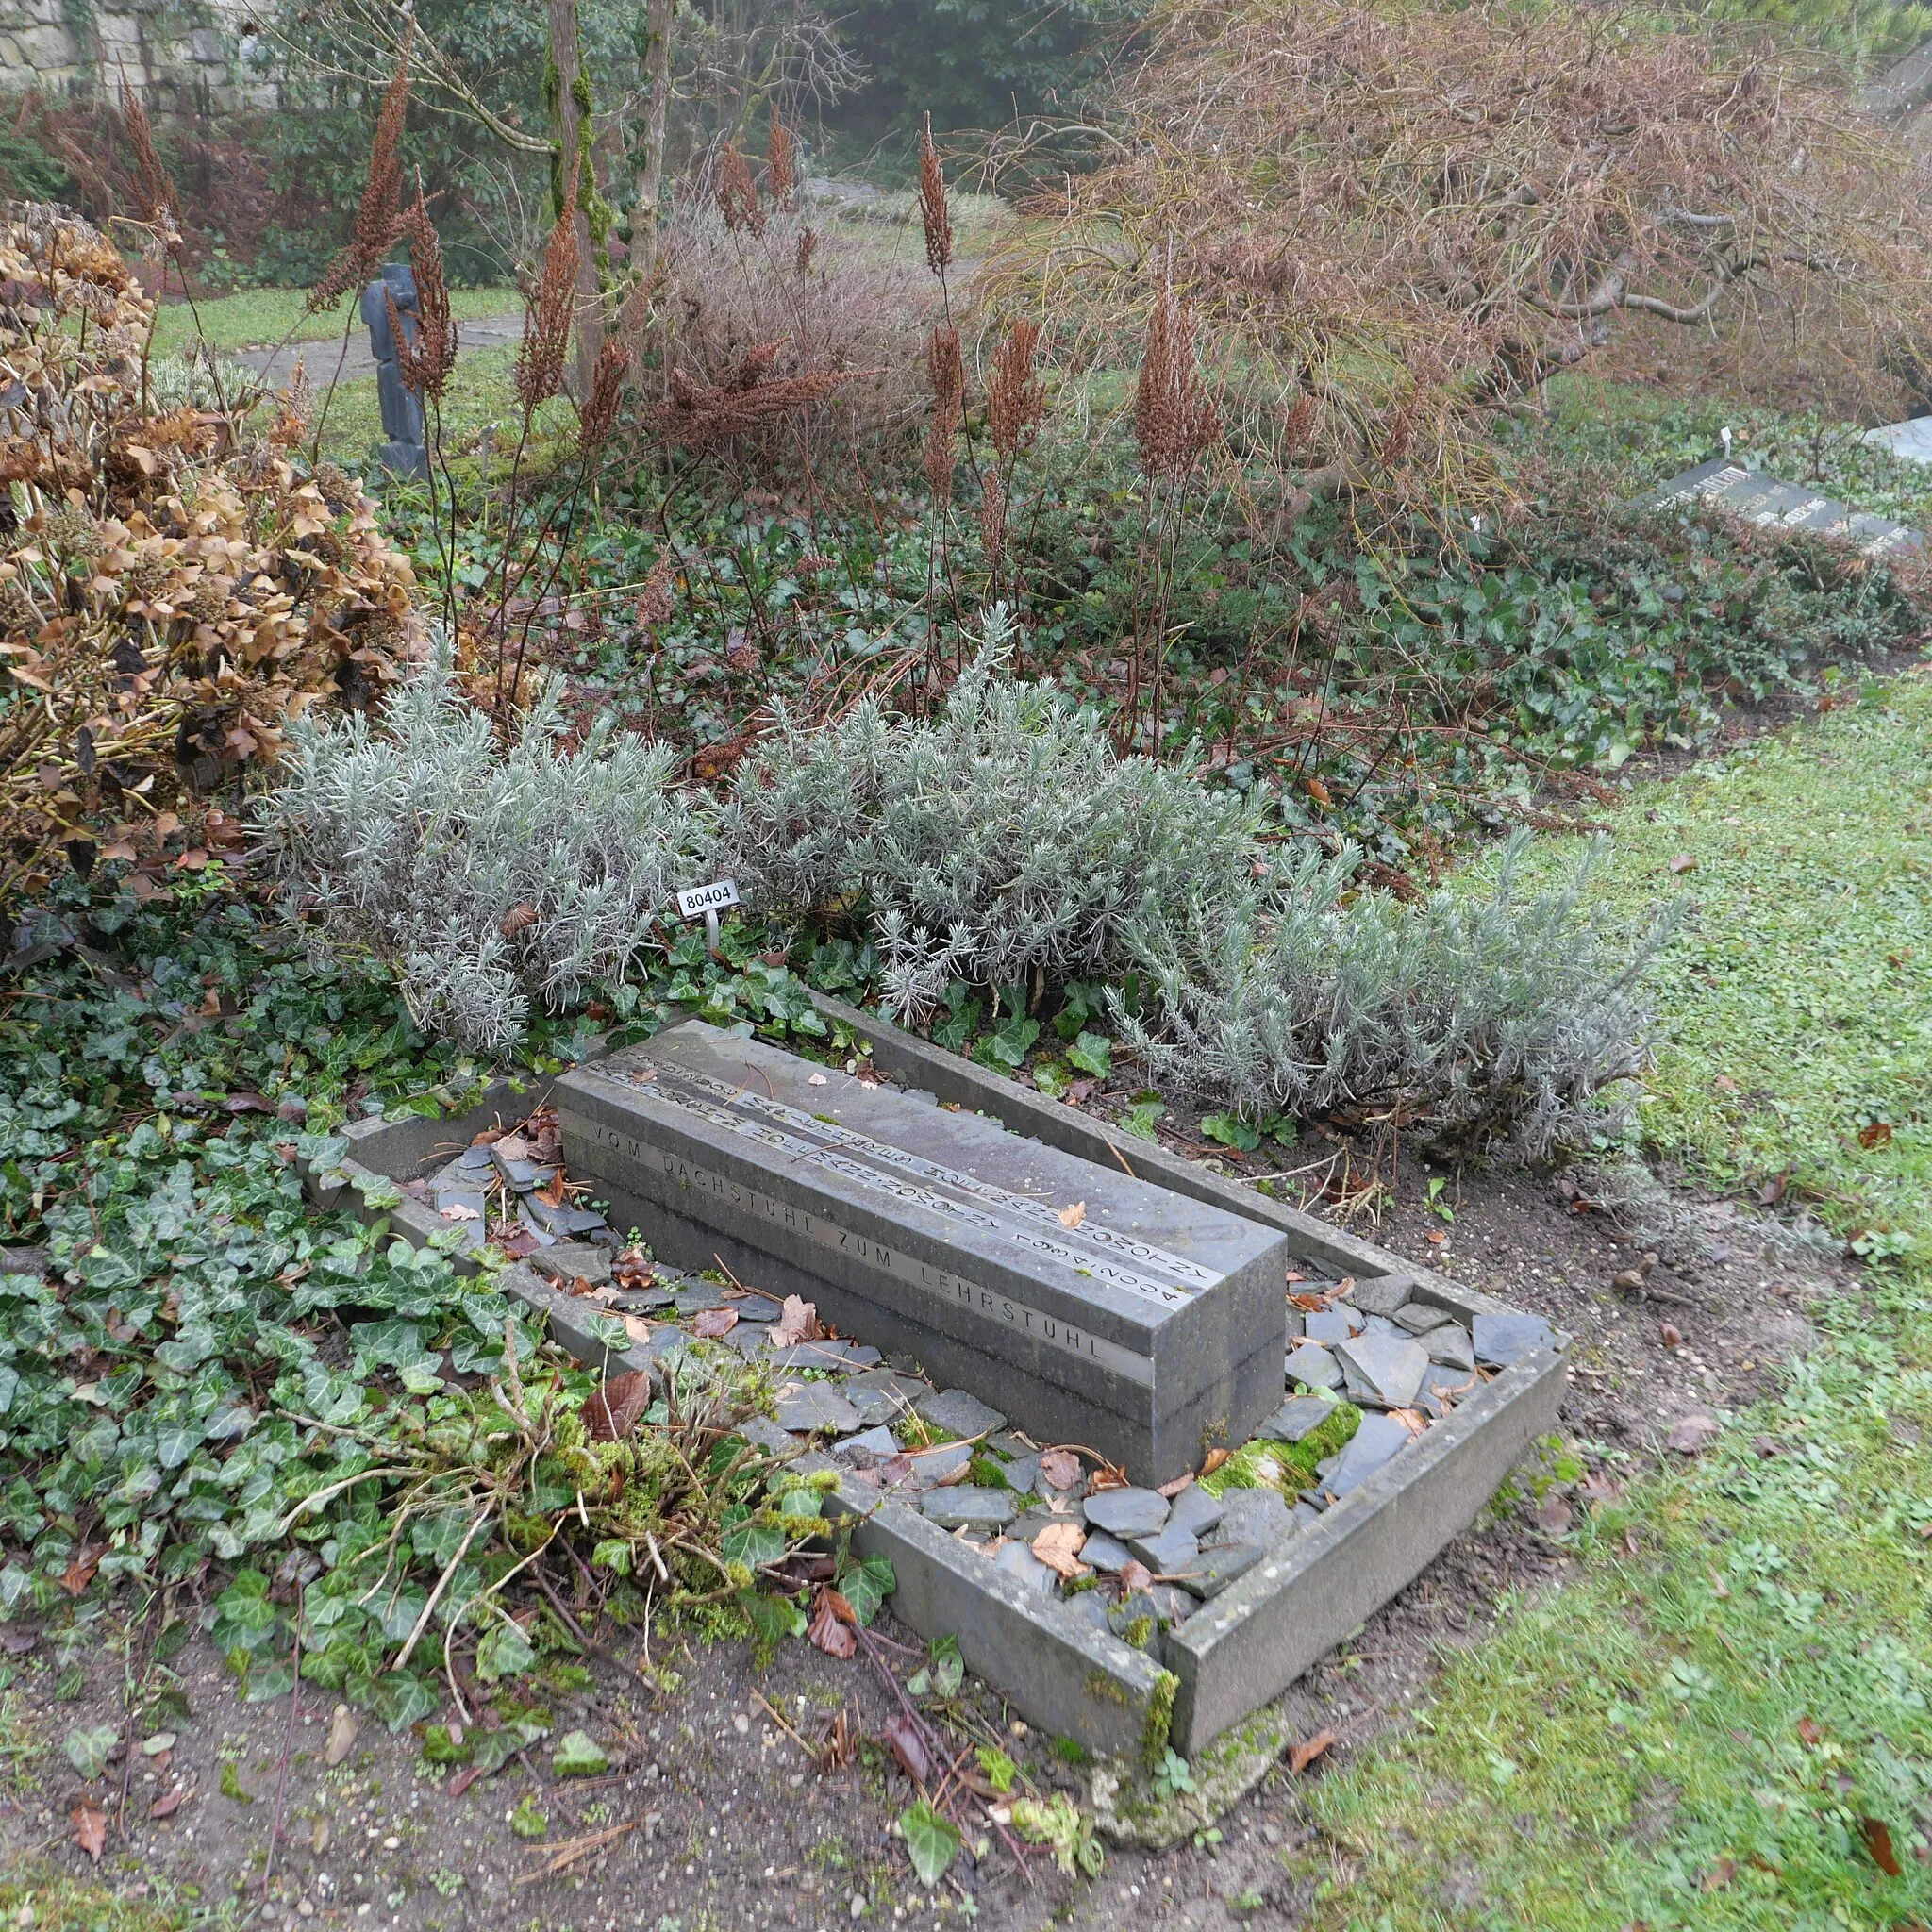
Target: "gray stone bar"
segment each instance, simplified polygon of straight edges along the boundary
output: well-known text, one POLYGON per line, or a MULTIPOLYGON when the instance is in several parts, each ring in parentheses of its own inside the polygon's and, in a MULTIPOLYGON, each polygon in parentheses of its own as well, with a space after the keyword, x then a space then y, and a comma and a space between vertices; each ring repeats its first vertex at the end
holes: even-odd
POLYGON ((1208 1446, 1241 1443, 1280 1401, 1286 1243, 1272 1228, 1010 1134, 990 1120, 813 1065, 784 1051, 691 1021, 557 1082, 567 1168, 609 1197, 614 1225, 636 1225, 667 1261, 691 1270, 724 1266, 750 1286, 814 1300, 823 1318, 918 1359, 935 1378, 973 1391, 1038 1440, 1084 1442, 1123 1463, 1137 1480, 1162 1482, 1197 1464, 1208 1446))

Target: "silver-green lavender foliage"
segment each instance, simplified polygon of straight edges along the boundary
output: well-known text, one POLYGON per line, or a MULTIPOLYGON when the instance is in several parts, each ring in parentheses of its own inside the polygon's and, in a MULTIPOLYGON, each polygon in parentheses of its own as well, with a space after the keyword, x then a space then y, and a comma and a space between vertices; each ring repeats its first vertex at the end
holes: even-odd
POLYGON ((1255 1119, 1275 1111, 1304 1118, 1343 1109, 1357 1120, 1386 1119, 1441 1142, 1502 1146, 1533 1160, 1618 1124, 1618 1110, 1600 1099, 1602 1090, 1637 1074, 1644 1059, 1647 1026, 1635 984, 1673 923, 1668 915, 1634 943, 1612 932, 1589 904, 1590 882, 1607 847, 1596 841, 1559 887, 1524 896, 1516 877, 1528 834, 1518 834, 1503 851, 1487 891, 1439 891, 1418 904, 1354 888, 1359 854, 1303 855, 1230 906, 1194 902, 1150 910, 1127 933, 1128 951, 1152 981, 1153 1001, 1141 1017, 1121 1010, 1121 1028, 1156 1078, 1179 1091, 1212 1095, 1255 1119))
POLYGON ((565 748, 554 692, 533 706, 508 752, 497 745, 490 720, 452 688, 446 656, 394 691, 377 718, 303 719, 291 731, 285 782, 265 802, 260 824, 278 870, 285 909, 305 924, 315 946, 371 959, 393 974, 418 1024, 475 1049, 501 1049, 523 1034, 533 1002, 557 1011, 624 977, 675 891, 705 874, 706 828, 673 782, 674 754, 599 720, 575 748, 565 748))
POLYGON ((985 644, 932 722, 891 717, 869 700, 835 724, 815 730, 785 715, 741 767, 723 815, 722 839, 741 891, 768 916, 823 917, 841 908, 867 908, 886 966, 886 1006, 897 1015, 922 1016, 941 1003, 950 980, 992 984, 1104 974, 1122 962, 1127 924, 1197 899, 1209 908, 1238 894, 1257 854, 1254 812, 1237 794, 1209 792, 1188 774, 1144 758, 1115 758, 1097 717, 1048 684, 1018 683, 1001 675, 1009 621, 998 608, 988 615, 985 644))

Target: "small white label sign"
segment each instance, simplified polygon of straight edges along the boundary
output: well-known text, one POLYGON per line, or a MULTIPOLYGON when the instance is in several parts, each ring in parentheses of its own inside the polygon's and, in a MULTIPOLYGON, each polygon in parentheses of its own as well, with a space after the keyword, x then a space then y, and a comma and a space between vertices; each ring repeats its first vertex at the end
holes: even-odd
POLYGON ((676 896, 681 916, 688 919, 700 916, 705 913, 741 905, 741 897, 734 880, 724 879, 700 887, 680 891, 676 896))

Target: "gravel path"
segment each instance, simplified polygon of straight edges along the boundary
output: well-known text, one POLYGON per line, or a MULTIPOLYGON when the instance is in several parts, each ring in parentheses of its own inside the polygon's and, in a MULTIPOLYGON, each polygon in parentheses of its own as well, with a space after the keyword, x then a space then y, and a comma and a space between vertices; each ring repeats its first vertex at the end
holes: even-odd
MULTIPOLYGON (((294 343, 278 348, 251 348, 234 353, 232 359, 253 370, 265 372, 275 388, 284 385, 292 374, 298 357, 305 361, 311 381, 319 390, 336 378, 337 363, 341 356, 341 381, 374 375, 376 366, 366 329, 358 325, 351 334, 345 354, 340 339, 294 343)), ((513 345, 521 341, 525 321, 521 311, 493 317, 461 320, 457 325, 459 346, 470 350, 513 345)))

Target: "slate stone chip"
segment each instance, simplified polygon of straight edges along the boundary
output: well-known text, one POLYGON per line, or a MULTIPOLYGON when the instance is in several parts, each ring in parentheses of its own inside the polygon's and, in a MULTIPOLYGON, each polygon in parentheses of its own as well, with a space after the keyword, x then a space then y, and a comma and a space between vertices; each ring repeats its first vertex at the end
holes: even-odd
POLYGON ((720 1291, 711 1285, 700 1283, 678 1288, 675 1292, 675 1305, 680 1317, 689 1317, 699 1313, 733 1306, 720 1291))
POLYGON ((1216 1596, 1262 1560, 1268 1552, 1259 1545, 1245 1543, 1224 1543, 1201 1549, 1180 1586, 1195 1597, 1206 1599, 1216 1596))
POLYGON ((1224 1515, 1209 1542, 1204 1545, 1204 1557, 1222 1543, 1250 1544, 1268 1549, 1287 1541, 1296 1528, 1287 1502, 1275 1489, 1258 1488, 1229 1490, 1224 1496, 1224 1515))
POLYGON ((1309 1341, 1328 1346, 1343 1341, 1359 1332, 1362 1326, 1362 1319, 1341 1308, 1309 1313, 1304 1319, 1304 1337, 1309 1341))
POLYGON ((900 1453, 900 1446, 888 1428, 880 1426, 865 1430, 840 1442, 833 1452, 836 1458, 849 1463, 856 1468, 870 1468, 887 1457, 900 1453))
POLYGON ((1199 1551, 1198 1540, 1187 1531, 1170 1526, 1155 1534, 1127 1538, 1128 1545, 1134 1556, 1157 1575, 1176 1574, 1191 1569, 1199 1551))
POLYGON ((1392 1316, 1408 1299, 1414 1289, 1414 1276, 1407 1274, 1396 1274, 1381 1276, 1357 1279, 1349 1296, 1355 1307, 1365 1315, 1392 1316))
POLYGON ((942 1528, 1001 1529, 1012 1521, 1016 1513, 1013 1500, 1008 1491, 962 1485, 950 1489, 931 1491, 921 1497, 920 1507, 927 1519, 942 1528))
POLYGON ((1257 1431, 1258 1437, 1291 1444, 1301 1441, 1333 1414, 1335 1405, 1316 1396, 1291 1397, 1261 1424, 1257 1431))
POLYGON ((789 1431, 808 1433, 828 1431, 842 1435, 856 1434, 861 1427, 860 1420, 850 1402, 831 1384, 804 1382, 780 1392, 774 1408, 778 1424, 789 1431))
POLYGON ((1488 1366, 1506 1367, 1536 1349, 1555 1347, 1555 1336, 1546 1320, 1534 1314, 1513 1312, 1502 1314, 1484 1314, 1474 1317, 1473 1340, 1476 1360, 1488 1366))
POLYGON ((782 1305, 763 1295, 753 1292, 727 1304, 735 1308, 741 1323, 767 1323, 776 1321, 782 1313, 782 1305))
POLYGON ((887 1369, 874 1368, 853 1374, 844 1391, 867 1424, 897 1423, 910 1416, 915 1399, 926 1391, 926 1384, 887 1369))
POLYGON ((955 1475, 970 1464, 974 1452, 971 1443, 947 1443, 908 1456, 914 1479, 924 1488, 937 1485, 955 1475))
POLYGON ((1136 1537, 1157 1534, 1168 1523, 1169 1502, 1153 1491, 1140 1488, 1124 1488, 1107 1491, 1087 1498, 1081 1506, 1087 1524, 1128 1542, 1136 1537))
POLYGON ((1222 1523, 1226 1509, 1223 1500, 1211 1494, 1195 1483, 1183 1491, 1172 1500, 1165 1530, 1171 1531, 1178 1529, 1202 1539, 1222 1523))
POLYGON ((1442 1324, 1429 1330, 1418 1337, 1419 1343, 1428 1352, 1431 1362, 1466 1372, 1475 1367, 1473 1339, 1469 1330, 1454 1323, 1442 1324))
POLYGON ((1004 1466, 1002 1473, 1009 1489, 1022 1495, 1030 1495, 1036 1492, 1039 1479, 1040 1460, 1039 1453, 1014 1458, 1004 1466))
POLYGON ((1412 1439, 1405 1424, 1384 1414, 1365 1413, 1358 1430, 1324 1477, 1324 1489, 1338 1499, 1351 1492, 1377 1472, 1412 1439))
POLYGON ((1412 1300, 1397 1309, 1391 1318, 1397 1325, 1413 1335, 1420 1336, 1451 1320, 1444 1310, 1432 1305, 1412 1300))
POLYGON ((999 1569, 1017 1578, 1025 1590, 1041 1596, 1052 1596, 1058 1580, 1057 1572, 1034 1556, 1026 1543, 1008 1541, 994 1554, 993 1561, 999 1569))
POLYGON ((1134 1558, 1131 1552, 1124 1543, 1104 1531, 1092 1530, 1088 1535, 1079 1554, 1080 1560, 1101 1574, 1116 1574, 1134 1558))
MULTIPOLYGON (((561 1241, 531 1256, 529 1264, 538 1274, 566 1281, 582 1278, 595 1287, 608 1283, 612 1277, 611 1257, 606 1249, 584 1242, 561 1241)), ((662 1292, 659 1301, 644 1304, 627 1298, 625 1305, 630 1307, 667 1305, 671 1299, 669 1292, 662 1292)))
POLYGON ((1430 1360, 1427 1351, 1414 1340, 1391 1335, 1365 1335, 1339 1343, 1334 1353, 1346 1369, 1352 1369, 1366 1382, 1374 1398, 1389 1408, 1412 1406, 1430 1360))
POLYGON ((1342 1383, 1342 1373, 1340 1365, 1326 1348, 1306 1342, 1285 1357, 1285 1375, 1287 1383, 1315 1388, 1336 1389, 1342 1383))
POLYGON ((925 1392, 916 1400, 915 1407, 918 1414, 933 1426, 958 1438, 983 1436, 1003 1427, 1008 1419, 963 1390, 951 1389, 925 1392))

